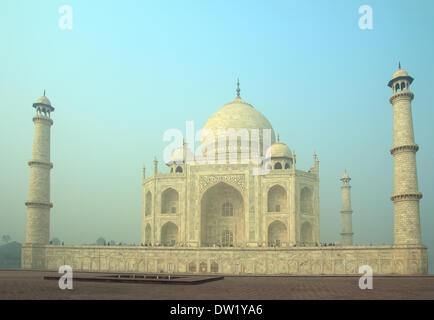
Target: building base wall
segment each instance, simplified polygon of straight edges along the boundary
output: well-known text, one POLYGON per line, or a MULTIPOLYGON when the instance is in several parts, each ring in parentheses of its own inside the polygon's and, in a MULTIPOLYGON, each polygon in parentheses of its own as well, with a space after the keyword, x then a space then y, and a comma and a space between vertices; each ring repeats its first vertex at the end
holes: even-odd
POLYGON ((70 265, 74 271, 159 273, 204 273, 236 275, 275 275, 279 274, 298 275, 331 275, 358 274, 359 266, 368 265, 372 267, 374 274, 396 274, 405 275, 428 274, 428 266, 427 249, 424 245, 412 246, 408 245, 400 246, 359 246, 337 247, 305 247, 283 248, 214 248, 170 247, 84 246, 22 245, 22 269, 37 269, 56 270, 63 265, 70 265))

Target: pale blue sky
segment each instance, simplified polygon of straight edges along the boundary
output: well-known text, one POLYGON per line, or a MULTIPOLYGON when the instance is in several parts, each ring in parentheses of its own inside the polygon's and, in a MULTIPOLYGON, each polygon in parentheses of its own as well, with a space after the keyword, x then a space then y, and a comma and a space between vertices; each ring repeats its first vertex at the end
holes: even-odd
MULTIPOLYGON (((424 194, 421 204, 422 236, 434 263, 434 220, 433 117, 434 1, 187 1, 4 1, 0 3, 0 31, 1 47, 0 96, 2 101, 0 127, 0 234, 9 233, 13 239, 24 242, 29 171, 27 163, 31 155, 34 110, 31 106, 45 89, 54 106, 52 134, 52 196, 51 237, 57 237, 68 243, 90 243, 100 236, 118 241, 140 243, 141 205, 141 166, 145 163, 151 173, 153 156, 162 159, 164 147, 163 132, 170 128, 185 129, 185 120, 194 120, 198 130, 214 112, 235 96, 236 77, 240 77, 242 97, 263 113, 290 148, 296 150, 298 168, 307 169, 313 164, 312 155, 316 150, 320 161, 321 183, 321 241, 339 240, 341 195, 339 178, 346 167, 352 178, 353 226, 356 244, 393 243, 393 206, 389 199, 393 188, 393 160, 389 152, 392 142, 392 108, 388 101, 391 91, 387 85, 399 61, 415 80, 412 87, 414 93, 413 112, 416 142, 421 146, 417 158, 420 191, 424 194), (73 8, 73 30, 60 30, 58 8, 66 3, 73 8), (373 30, 360 30, 358 8, 366 3, 373 8, 373 30)), ((161 161, 159 170, 166 170, 161 161)))

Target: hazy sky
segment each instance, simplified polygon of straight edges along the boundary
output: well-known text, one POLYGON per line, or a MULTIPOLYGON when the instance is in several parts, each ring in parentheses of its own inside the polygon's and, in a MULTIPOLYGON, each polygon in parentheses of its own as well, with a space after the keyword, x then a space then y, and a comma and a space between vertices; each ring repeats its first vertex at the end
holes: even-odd
MULTIPOLYGON (((236 78, 241 78, 241 96, 269 119, 282 141, 297 153, 297 168, 307 170, 313 163, 312 154, 316 151, 320 161, 320 209, 322 242, 340 240, 341 218, 340 177, 346 168, 352 178, 353 231, 355 244, 391 244, 393 240, 393 205, 389 198, 393 190, 393 159, 389 152, 393 142, 391 92, 387 85, 399 62, 415 79, 412 88, 414 93, 413 114, 416 142, 421 146, 417 156, 419 187, 424 196, 420 203, 423 241, 429 248, 431 269, 434 262, 434 196, 433 139, 434 1, 145 1, 14 1, 1 1, 0 40, 0 93, 2 115, 0 119, 0 234, 9 233, 13 240, 23 242, 25 238, 26 208, 30 170, 27 163, 31 156, 34 110, 31 104, 46 91, 54 106, 52 134, 52 193, 51 236, 73 244, 92 243, 100 236, 117 241, 140 243, 141 225, 141 165, 146 165, 150 175, 154 156, 161 160, 167 142, 163 142, 163 132, 171 127, 185 131, 186 120, 194 120, 197 130, 223 105, 234 98, 236 78), (360 5, 369 4, 373 10, 373 30, 361 30, 358 25, 360 5), (73 8, 73 30, 59 29, 59 8, 66 3, 73 8)), ((168 171, 160 161, 160 171, 168 171)))

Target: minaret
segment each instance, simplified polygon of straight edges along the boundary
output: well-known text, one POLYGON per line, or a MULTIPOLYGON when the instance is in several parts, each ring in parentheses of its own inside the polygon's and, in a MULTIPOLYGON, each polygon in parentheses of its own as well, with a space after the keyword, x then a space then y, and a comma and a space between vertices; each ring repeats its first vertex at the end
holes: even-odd
POLYGON ((53 121, 50 116, 54 110, 49 99, 45 95, 45 90, 44 95, 40 98, 32 105, 36 110, 36 114, 33 118, 34 126, 34 132, 32 158, 28 163, 30 167, 30 184, 28 201, 25 202, 27 209, 26 244, 49 244, 50 214, 50 210, 53 206, 50 200, 50 170, 54 167, 50 160, 50 131, 53 121))
POLYGON ((352 219, 351 196, 350 191, 351 187, 350 183, 351 179, 346 171, 340 180, 342 181, 341 189, 342 191, 342 211, 341 209, 342 221, 341 244, 344 246, 349 246, 353 245, 352 219))
POLYGON ((389 100, 393 107, 393 127, 394 143, 390 151, 394 158, 394 192, 390 199, 394 202, 394 245, 409 244, 421 244, 421 238, 419 208, 419 201, 423 196, 418 190, 418 182, 415 156, 419 146, 415 143, 414 138, 411 103, 414 97, 413 93, 409 88, 414 79, 399 65, 399 69, 394 74, 388 85, 392 90, 393 93, 389 100))
POLYGON ((154 157, 154 162, 153 160, 154 166, 154 176, 156 176, 158 172, 158 159, 157 161, 156 157, 154 157))

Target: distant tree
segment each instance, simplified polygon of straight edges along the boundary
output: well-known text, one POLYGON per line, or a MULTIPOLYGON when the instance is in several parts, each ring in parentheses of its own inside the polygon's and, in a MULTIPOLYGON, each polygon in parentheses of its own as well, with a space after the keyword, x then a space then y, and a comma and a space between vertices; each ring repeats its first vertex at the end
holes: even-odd
POLYGON ((56 238, 54 238, 51 240, 51 244, 56 245, 60 245, 61 243, 60 239, 56 238))
POLYGON ((96 245, 100 245, 101 246, 106 244, 106 240, 102 237, 99 237, 96 241, 96 245))
POLYGON ((12 238, 8 235, 3 235, 2 237, 2 241, 6 243, 8 243, 11 239, 12 238))
POLYGON ((112 245, 116 245, 115 241, 114 240, 110 240, 109 243, 109 245, 114 246, 112 245))

